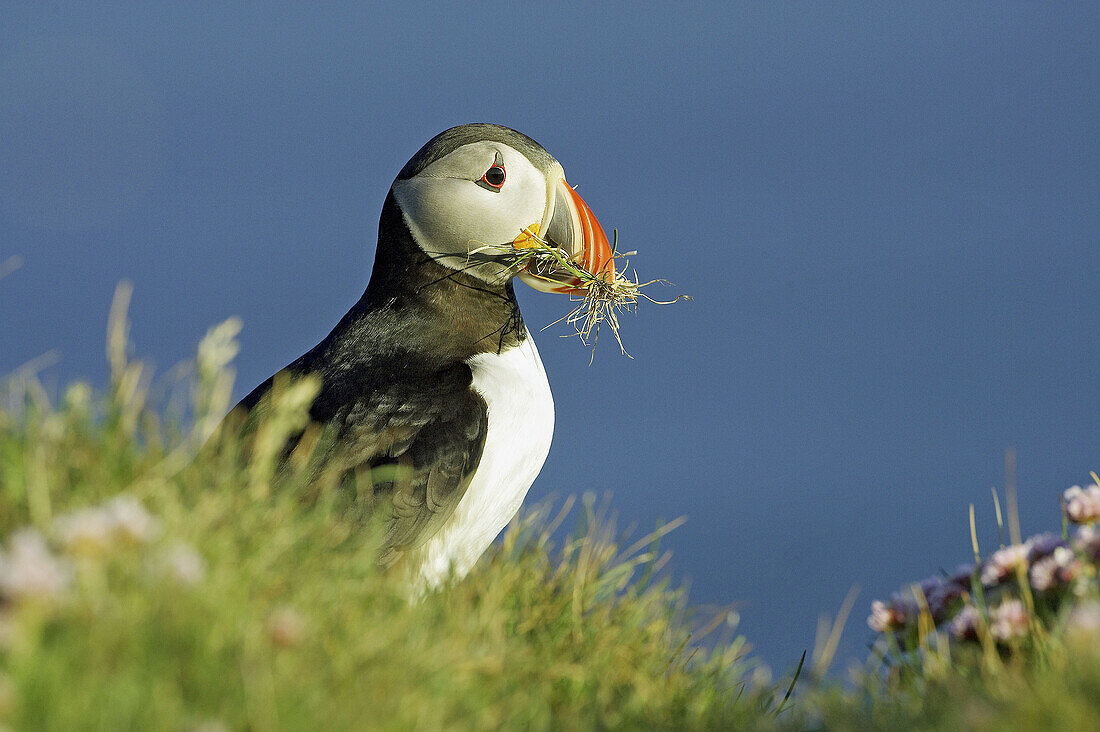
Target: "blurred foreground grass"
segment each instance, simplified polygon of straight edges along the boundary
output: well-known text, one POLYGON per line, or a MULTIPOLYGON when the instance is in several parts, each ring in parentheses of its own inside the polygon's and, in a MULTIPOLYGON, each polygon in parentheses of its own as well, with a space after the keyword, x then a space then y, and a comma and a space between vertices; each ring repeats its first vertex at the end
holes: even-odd
POLYGON ((230 437, 199 450, 230 401, 237 324, 231 321, 209 331, 188 379, 156 383, 142 364, 128 358, 124 290, 113 311, 108 350, 113 374, 107 395, 76 383, 53 401, 28 374, 15 375, 5 386, 0 424, 0 721, 17 729, 354 729, 527 728, 613 726, 715 727, 735 724, 758 708, 737 696, 748 665, 740 639, 701 648, 693 646, 684 595, 653 576, 662 561, 655 548, 663 529, 632 546, 620 546, 611 523, 591 499, 584 501, 573 534, 556 546, 550 536, 569 510, 535 511, 513 525, 468 577, 411 605, 399 580, 376 569, 376 531, 354 496, 336 486, 310 485, 295 469, 274 479, 276 446, 300 423, 308 403, 308 386, 285 392, 248 449, 249 461, 230 437))
POLYGON ((121 289, 109 324, 110 387, 104 395, 77 383, 52 400, 29 372, 11 376, 0 393, 0 725, 16 729, 583 729, 880 728, 971 729, 1100 728, 1100 625, 1067 625, 1066 617, 1090 596, 1069 593, 1066 605, 1036 617, 1010 645, 955 643, 918 609, 847 685, 825 677, 836 638, 822 643, 786 703, 790 675, 773 686, 747 655, 744 640, 731 637, 732 614, 701 619, 663 576, 659 540, 672 524, 634 542, 617 534, 607 512, 590 499, 569 519, 570 500, 556 510, 536 509, 514 523, 467 577, 411 604, 399 580, 376 569, 377 530, 351 491, 305 480, 302 458, 276 477, 275 446, 302 422, 310 385, 284 391, 267 421, 245 445, 228 436, 200 449, 230 402, 238 324, 231 320, 209 331, 191 368, 160 383, 128 354, 125 289, 121 289), (577 525, 565 539, 554 541, 564 520, 577 525), (717 626, 723 638, 699 640, 717 626))

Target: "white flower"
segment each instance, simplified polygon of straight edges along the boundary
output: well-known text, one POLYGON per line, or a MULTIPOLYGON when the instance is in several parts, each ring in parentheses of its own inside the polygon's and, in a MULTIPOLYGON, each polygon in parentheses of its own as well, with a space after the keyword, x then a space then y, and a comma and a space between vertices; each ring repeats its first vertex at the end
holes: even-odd
POLYGON ((1005 641, 1025 635, 1028 629, 1029 618, 1022 602, 1017 599, 1008 599, 990 610, 990 632, 994 639, 1001 641, 1005 641))
POLYGON ((52 555, 42 535, 34 529, 21 529, 10 538, 8 553, 0 552, 0 596, 10 600, 56 597, 66 590, 72 579, 72 570, 68 564, 52 555))
POLYGON ((883 601, 878 600, 874 600, 871 605, 871 613, 868 617, 867 622, 868 626, 873 630, 880 633, 885 632, 891 628, 893 624, 893 614, 883 601))
POLYGON ((1028 542, 1002 547, 992 554, 982 568, 981 573, 981 581, 983 585, 990 586, 1000 583, 1010 576, 1020 567, 1026 568, 1030 546, 1028 542))
POLYGON ((1063 504, 1065 513, 1070 521, 1081 524, 1095 522, 1100 516, 1100 486, 1094 485, 1089 485, 1084 488, 1080 486, 1073 486, 1065 491, 1063 495, 1063 504))

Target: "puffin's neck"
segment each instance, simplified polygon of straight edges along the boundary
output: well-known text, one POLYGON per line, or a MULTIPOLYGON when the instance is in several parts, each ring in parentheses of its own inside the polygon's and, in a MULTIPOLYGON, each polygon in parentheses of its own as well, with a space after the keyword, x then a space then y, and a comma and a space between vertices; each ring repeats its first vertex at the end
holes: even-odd
MULTIPOLYGON (((511 280, 499 285, 492 285, 472 276, 443 266, 432 259, 414 240, 391 192, 386 198, 380 219, 377 251, 371 277, 365 293, 350 315, 381 317, 394 324, 386 330, 405 340, 408 345, 430 350, 445 358, 465 361, 476 354, 506 351, 525 340, 527 335, 511 280)), ((397 350, 402 350, 400 344, 389 344, 397 350)))

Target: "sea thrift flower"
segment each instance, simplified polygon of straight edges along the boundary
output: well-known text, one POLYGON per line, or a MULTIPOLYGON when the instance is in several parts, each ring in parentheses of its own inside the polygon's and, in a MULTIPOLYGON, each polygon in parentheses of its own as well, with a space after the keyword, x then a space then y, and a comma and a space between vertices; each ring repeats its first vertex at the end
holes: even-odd
POLYGON ((986 586, 993 586, 999 584, 1014 575, 1017 568, 1022 567, 1026 568, 1030 549, 1029 543, 1024 543, 1003 547, 992 554, 982 567, 981 574, 981 583, 986 586))
POLYGON ((1058 566, 1055 562, 1053 557, 1048 557, 1036 561, 1027 575, 1031 581, 1031 586, 1040 592, 1044 592, 1054 587, 1058 584, 1058 566))
POLYGON ((959 640, 972 640, 977 638, 980 617, 976 608, 971 605, 964 605, 952 620, 949 626, 949 630, 954 637, 959 640))
POLYGON ((1032 565, 1029 574, 1032 587, 1040 591, 1044 591, 1067 584, 1076 576, 1080 568, 1080 562, 1068 547, 1060 546, 1050 555, 1042 558, 1032 565))
POLYGON ((924 595, 934 622, 938 624, 946 619, 949 612, 954 605, 970 587, 972 567, 966 565, 959 568, 956 573, 946 578, 934 577, 925 580, 920 584, 920 588, 924 595))
POLYGON ((966 589, 970 588, 974 572, 974 565, 969 563, 958 565, 954 573, 948 577, 947 582, 966 589))
POLYGON ((1073 486, 1065 491, 1063 495, 1063 505, 1065 513, 1069 520, 1079 524, 1096 522, 1100 515, 1100 486, 1094 485, 1089 485, 1084 488, 1080 486, 1073 486))
POLYGON ((1100 560, 1100 533, 1095 526, 1090 524, 1090 525, 1079 526, 1073 539, 1073 547, 1079 552, 1092 561, 1096 561, 1100 560))
POLYGON ((872 611, 867 622, 872 629, 881 632, 899 629, 915 621, 926 606, 935 624, 943 622, 956 601, 969 589, 972 569, 969 565, 961 565, 955 575, 945 578, 937 575, 928 578, 905 589, 903 594, 893 594, 888 602, 876 601, 872 603, 872 611))
POLYGON ((902 616, 892 607, 879 600, 874 600, 871 605, 871 613, 868 617, 867 622, 868 626, 873 630, 880 633, 886 632, 904 624, 904 616, 902 616))
POLYGON ((917 608, 912 601, 905 600, 894 594, 888 604, 878 600, 873 601, 871 607, 871 613, 867 621, 868 625, 871 629, 881 633, 900 629, 917 616, 917 608))
POLYGON ((917 584, 917 588, 926 600, 931 596, 941 591, 943 584, 943 578, 937 575, 934 575, 923 580, 917 584))
POLYGON ((1004 642, 1025 635, 1028 630, 1029 619, 1022 602, 1017 599, 1009 599, 990 610, 990 632, 994 639, 1004 642))
POLYGON ((1079 568, 1079 564, 1067 542, 1058 535, 1051 533, 1046 533, 1030 538, 1027 543, 1030 547, 1028 558, 1030 565, 1029 575, 1031 586, 1040 591, 1046 591, 1056 586, 1068 583, 1076 574, 1079 568))
POLYGON ((1072 549, 1067 546, 1061 546, 1056 549, 1051 556, 1061 569, 1069 569, 1081 565, 1072 549))
POLYGON ((1067 542, 1058 534, 1047 532, 1029 538, 1026 543, 1029 548, 1028 561, 1032 563, 1049 556, 1055 553, 1059 548, 1063 548, 1068 546, 1067 542))
POLYGON ((15 601, 33 598, 47 598, 56 597, 66 590, 72 580, 72 571, 68 564, 52 555, 43 536, 34 529, 21 529, 9 539, 9 551, 0 553, 0 596, 6 600, 15 601))

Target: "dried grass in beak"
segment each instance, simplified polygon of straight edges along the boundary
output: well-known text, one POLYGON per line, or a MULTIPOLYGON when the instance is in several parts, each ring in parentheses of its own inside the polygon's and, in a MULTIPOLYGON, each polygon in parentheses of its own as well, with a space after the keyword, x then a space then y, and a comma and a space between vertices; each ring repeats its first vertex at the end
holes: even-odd
POLYGON ((544 327, 543 330, 564 321, 573 327, 574 331, 562 337, 578 336, 586 346, 591 345, 593 359, 601 325, 606 323, 614 335, 623 354, 629 357, 620 335, 619 313, 635 311, 640 298, 655 304, 665 305, 684 300, 691 300, 690 296, 682 294, 669 301, 657 300, 640 291, 645 287, 658 283, 668 285, 668 281, 657 279, 640 283, 635 271, 632 278, 626 274, 627 264, 624 257, 633 256, 636 252, 617 253, 617 230, 613 230, 612 254, 614 260, 623 259, 622 265, 596 274, 586 269, 583 265, 530 230, 525 231, 533 245, 520 251, 515 267, 547 278, 571 280, 570 299, 578 304, 569 313, 544 327))

